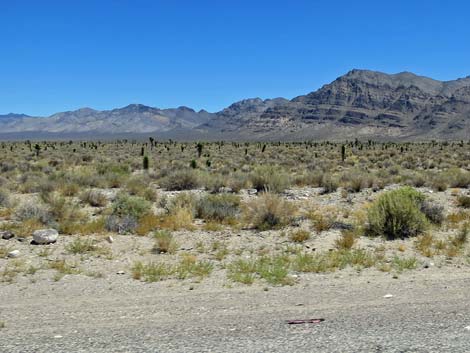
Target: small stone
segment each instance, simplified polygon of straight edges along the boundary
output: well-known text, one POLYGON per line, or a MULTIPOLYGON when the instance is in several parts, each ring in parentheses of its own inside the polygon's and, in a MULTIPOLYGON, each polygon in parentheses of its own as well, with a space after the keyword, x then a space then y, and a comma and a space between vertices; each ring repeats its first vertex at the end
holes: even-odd
POLYGON ((18 250, 15 250, 11 251, 8 253, 8 257, 11 258, 15 258, 19 256, 20 255, 20 251, 18 250))
POLYGON ((255 189, 248 189, 247 192, 249 195, 255 195, 257 194, 257 190, 255 189))
POLYGON ((388 299, 391 298, 395 297, 391 294, 387 294, 382 297, 388 299))
POLYGON ((233 192, 232 188, 228 187, 220 187, 218 191, 220 192, 218 193, 231 193, 233 192))
POLYGON ((10 231, 0 231, 0 235, 2 239, 7 240, 8 240, 14 237, 14 234, 10 231))
POLYGON ((194 286, 191 285, 189 288, 189 290, 194 290, 194 286))
POLYGON ((120 275, 124 275, 126 273, 124 271, 120 270, 121 271, 117 271, 116 274, 120 275))
POLYGON ((113 243, 114 241, 113 237, 112 236, 108 236, 107 238, 106 236, 106 240, 110 243, 113 243))
POLYGON ((57 230, 53 229, 44 229, 40 230, 36 230, 33 234, 33 240, 35 244, 47 244, 54 243, 56 242, 58 238, 58 234, 57 230))
POLYGON ((468 331, 470 331, 470 326, 466 326, 464 329, 468 331))

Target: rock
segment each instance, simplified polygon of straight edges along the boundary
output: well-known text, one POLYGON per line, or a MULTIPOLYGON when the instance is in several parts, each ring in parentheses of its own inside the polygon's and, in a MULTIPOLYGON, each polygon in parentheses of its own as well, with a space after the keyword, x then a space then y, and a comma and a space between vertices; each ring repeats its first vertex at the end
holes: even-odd
POLYGON ((18 250, 12 250, 14 251, 10 251, 7 256, 10 258, 15 258, 19 257, 20 253, 20 251, 18 250))
POLYGON ((122 271, 117 271, 116 274, 120 275, 124 275, 125 273, 125 272, 121 270, 122 271))
POLYGON ((106 236, 106 240, 110 243, 113 243, 114 241, 113 237, 112 236, 108 236, 107 238, 106 236))
POLYGON ((2 239, 7 240, 8 240, 14 237, 14 234, 10 231, 0 231, 0 235, 2 239))
POLYGON ((248 189, 247 192, 249 195, 255 195, 257 194, 257 190, 255 189, 248 189))
POLYGON ((233 192, 232 188, 228 187, 220 187, 218 191, 220 192, 218 193, 231 193, 233 192))
POLYGON ((58 234, 57 230, 53 229, 40 229, 42 230, 38 230, 33 233, 33 240, 35 244, 47 244, 54 243, 56 242, 58 238, 58 234))
POLYGON ((387 294, 382 297, 388 299, 390 298, 393 298, 393 295, 391 294, 387 294))
POLYGON ((464 329, 468 331, 470 331, 470 326, 466 326, 464 329))

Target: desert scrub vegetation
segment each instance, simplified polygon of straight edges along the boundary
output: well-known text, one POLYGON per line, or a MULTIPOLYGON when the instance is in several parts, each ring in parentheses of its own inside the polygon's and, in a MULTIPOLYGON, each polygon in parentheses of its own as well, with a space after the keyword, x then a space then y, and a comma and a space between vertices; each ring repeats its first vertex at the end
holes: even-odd
POLYGON ((132 267, 132 277, 135 279, 147 282, 156 282, 171 278, 181 279, 196 278, 200 280, 209 275, 213 269, 213 265, 211 262, 199 260, 195 256, 189 255, 183 255, 178 264, 173 264, 161 262, 150 262, 146 263, 139 261, 135 262, 132 267))
POLYGON ((197 217, 211 221, 228 222, 232 222, 239 216, 241 200, 239 196, 231 194, 219 194, 215 195, 208 195, 198 200, 196 207, 197 212, 196 213, 197 217))
POLYGON ((368 211, 368 224, 366 228, 366 234, 370 236, 382 236, 389 240, 416 236, 424 232, 429 224, 425 214, 421 210, 421 204, 425 201, 425 196, 421 193, 410 187, 404 187, 399 189, 386 192, 379 196, 372 204, 368 211))
POLYGON ((254 228, 261 231, 266 230, 280 228, 290 224, 296 215, 297 208, 293 203, 289 202, 274 194, 265 193, 255 199, 250 201, 243 205, 244 207, 244 211, 245 221, 254 228))
MULTIPOLYGON (((154 278, 186 278, 194 273, 207 271, 211 264, 223 267, 242 259, 239 271, 234 269, 229 274, 241 282, 291 283, 292 277, 288 274, 305 271, 329 272, 348 267, 358 268, 375 267, 388 271, 412 268, 412 256, 416 254, 418 266, 421 257, 441 256, 445 259, 469 255, 465 224, 469 221, 470 142, 381 143, 372 141, 317 142, 313 141, 260 143, 238 142, 191 142, 159 141, 153 140, 6 142, 0 143, 0 229, 11 231, 19 238, 28 238, 37 229, 54 228, 74 238, 66 240, 65 255, 73 258, 104 257, 96 248, 104 245, 88 240, 92 234, 126 234, 123 239, 146 244, 141 253, 154 259, 154 278), (360 249, 364 243, 382 242, 382 239, 364 239, 364 235, 394 239, 416 237, 399 241, 404 246, 397 251, 397 243, 385 243, 401 256, 397 262, 390 256, 385 263, 381 253, 360 249), (198 267, 191 265, 191 258, 182 266, 180 256, 184 250, 175 245, 181 236, 185 243, 203 242, 198 262, 211 260, 198 267), (311 247, 324 248, 316 244, 326 239, 330 252, 303 253, 311 247), (233 246, 232 237, 254 235, 246 244, 233 246), (279 242, 275 245, 255 243, 260 239, 279 242), (280 250, 285 242, 291 249, 287 252, 280 250), (36 142, 40 148, 40 155, 35 154, 36 142)), ((149 262, 142 262, 142 278, 149 262)))

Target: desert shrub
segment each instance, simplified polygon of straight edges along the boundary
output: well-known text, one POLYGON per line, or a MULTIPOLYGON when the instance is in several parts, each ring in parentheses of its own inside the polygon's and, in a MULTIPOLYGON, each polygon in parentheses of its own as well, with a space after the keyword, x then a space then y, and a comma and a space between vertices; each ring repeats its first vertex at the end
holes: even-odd
POLYGON ((372 204, 368 211, 368 224, 366 227, 366 233, 371 236, 383 236, 388 239, 404 238, 418 235, 426 229, 427 223, 426 216, 421 212, 420 207, 424 199, 424 195, 410 187, 404 187, 396 190, 386 192, 377 198, 372 204))
POLYGON ((470 172, 466 171, 463 171, 459 169, 452 169, 447 172, 450 183, 450 187, 455 188, 467 188, 470 184, 470 172))
POLYGON ((462 195, 461 195, 457 197, 457 205, 460 207, 466 208, 470 208, 470 196, 462 195))
POLYGON ((106 218, 105 225, 105 229, 109 231, 121 234, 125 234, 133 232, 137 227, 138 223, 135 217, 129 216, 125 216, 121 217, 113 215, 111 215, 106 218))
POLYGON ((357 193, 363 189, 372 187, 374 180, 370 175, 364 172, 360 171, 349 171, 342 176, 342 181, 348 191, 357 193))
POLYGON ((116 216, 123 217, 127 216, 132 217, 137 220, 150 210, 151 206, 149 202, 142 198, 137 196, 131 196, 124 194, 119 194, 115 200, 112 205, 112 214, 116 216))
POLYGON ((208 195, 200 199, 197 204, 197 217, 202 218, 207 220, 222 221, 229 221, 235 219, 238 215, 240 208, 240 199, 237 195, 227 194, 219 194, 217 195, 208 195))
POLYGON ((444 220, 444 207, 441 205, 432 202, 427 200, 424 200, 420 205, 420 210, 426 217, 426 218, 434 224, 441 225, 444 220))
POLYGON ((447 190, 448 186, 448 178, 441 174, 438 174, 431 178, 430 185, 433 190, 438 191, 442 191, 440 192, 447 190))
POLYGON ((107 198, 106 197, 101 191, 93 189, 91 189, 83 192, 80 196, 81 201, 89 204, 90 206, 95 207, 102 207, 106 206, 107 202, 107 198))
POLYGON ((0 189, 0 207, 6 207, 6 208, 10 206, 10 195, 6 190, 0 189))
POLYGON ((138 225, 136 229, 135 228, 135 233, 139 235, 146 235, 158 227, 160 223, 160 217, 159 217, 152 213, 145 213, 138 221, 138 225))
POLYGON ((296 207, 291 203, 273 194, 266 193, 256 199, 249 202, 244 205, 244 213, 246 222, 251 223, 255 229, 261 230, 276 229, 287 225, 292 222, 293 219, 296 212, 296 207))
POLYGON ((169 175, 162 179, 161 183, 161 187, 167 190, 171 190, 175 191, 182 190, 190 190, 198 188, 200 186, 200 182, 199 175, 197 171, 193 169, 181 169, 183 170, 178 170, 171 173, 169 175))
POLYGON ((177 210, 183 209, 187 209, 191 213, 193 218, 196 214, 198 201, 196 195, 190 192, 182 192, 170 199, 163 205, 165 209, 169 214, 173 214, 177 210))
POLYGON ((149 212, 151 206, 149 202, 140 197, 123 194, 119 194, 112 206, 112 213, 106 220, 106 224, 105 226, 107 230, 121 234, 132 233, 138 226, 138 220, 149 212))
POLYGON ((329 174, 323 174, 320 185, 323 189, 321 194, 326 194, 331 193, 336 191, 339 185, 339 184, 338 180, 329 174))
POLYGON ((172 209, 171 213, 162 217, 159 222, 159 227, 165 229, 176 231, 181 229, 194 230, 193 221, 194 216, 191 210, 187 208, 179 207, 172 209))
POLYGON ((250 179, 253 186, 257 191, 263 191, 275 193, 280 193, 290 186, 289 176, 284 172, 278 168, 271 166, 260 166, 254 170, 250 176, 250 179))
POLYGON ((34 203, 30 202, 31 203, 24 203, 19 205, 15 212, 15 217, 20 221, 34 220, 39 222, 44 225, 49 224, 53 222, 53 218, 47 206, 41 203, 35 202, 34 203))

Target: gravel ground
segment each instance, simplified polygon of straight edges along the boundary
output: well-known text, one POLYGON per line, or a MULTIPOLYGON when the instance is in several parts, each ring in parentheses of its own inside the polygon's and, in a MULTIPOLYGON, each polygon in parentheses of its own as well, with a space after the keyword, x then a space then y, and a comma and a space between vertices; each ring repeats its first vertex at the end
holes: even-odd
POLYGON ((374 272, 364 272, 359 275, 310 275, 301 286, 269 288, 266 292, 260 285, 218 288, 200 283, 190 290, 188 283, 160 283, 146 284, 117 275, 98 280, 83 276, 67 276, 58 282, 19 283, 3 286, 0 292, 0 321, 5 325, 0 331, 0 352, 266 352, 470 352, 470 303, 469 289, 470 277, 466 269, 433 269, 411 272, 394 279, 387 275, 374 272), (324 318, 324 323, 289 325, 284 320, 324 318), (383 298, 388 294, 393 294, 392 298, 383 298))

